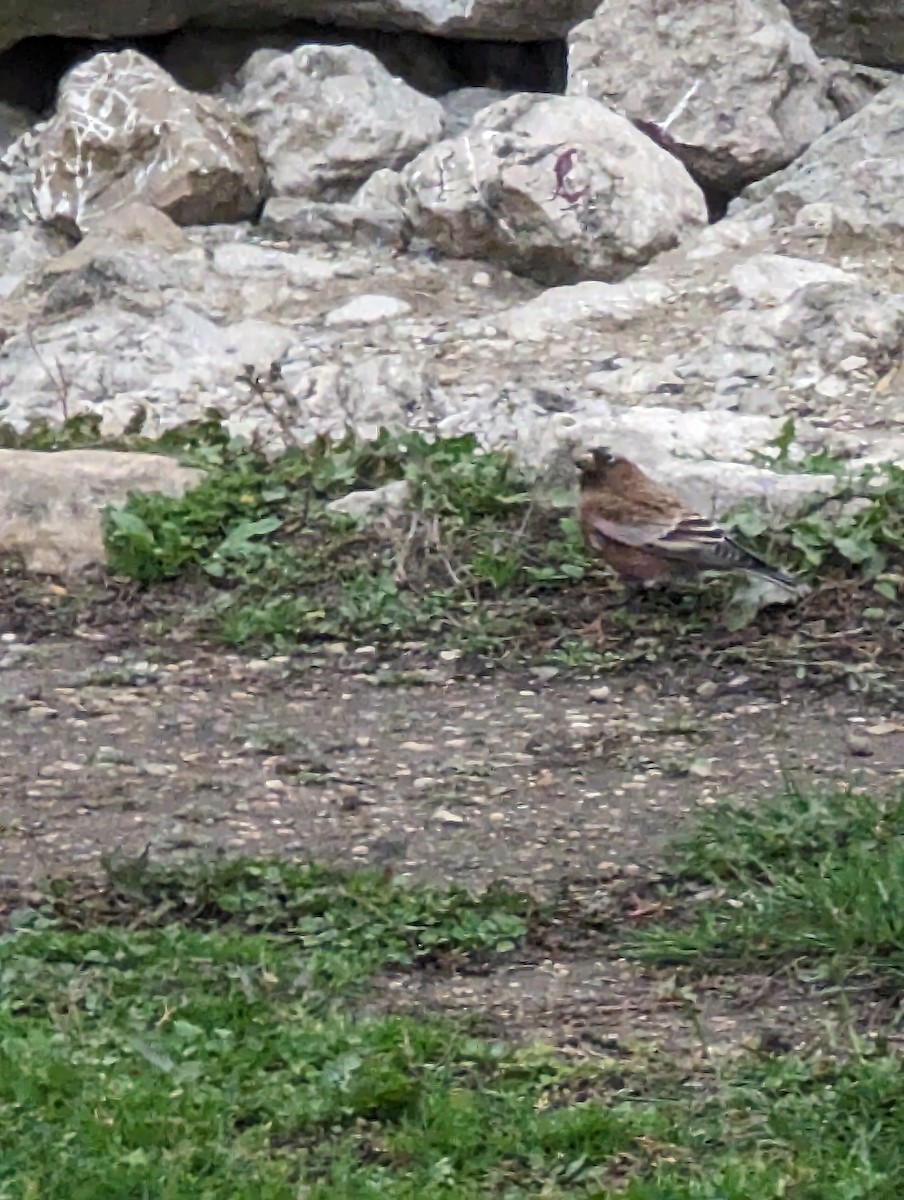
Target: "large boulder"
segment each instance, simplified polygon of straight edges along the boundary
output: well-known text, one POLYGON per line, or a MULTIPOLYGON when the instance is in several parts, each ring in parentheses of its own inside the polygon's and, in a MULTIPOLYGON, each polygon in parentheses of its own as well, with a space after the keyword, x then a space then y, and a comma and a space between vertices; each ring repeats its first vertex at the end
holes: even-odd
POLYGON ((252 55, 240 73, 242 91, 236 102, 237 110, 255 133, 269 173, 272 194, 327 200, 346 200, 372 173, 383 168, 399 168, 443 133, 443 108, 437 100, 424 96, 388 72, 375 56, 355 46, 304 45, 287 54, 263 49, 252 55))
POLYGON ((634 0, 627 4, 602 4, 594 17, 576 27, 569 36, 569 94, 594 98, 667 135, 669 146, 704 184, 732 192, 787 165, 840 118, 828 95, 830 77, 805 36, 791 25, 786 10, 774 0, 634 0))
POLYGON ((99 54, 70 71, 61 84, 56 113, 37 135, 34 200, 40 218, 83 233, 101 215, 136 200, 160 209, 181 225, 237 221, 255 213, 263 198, 264 172, 253 137, 223 101, 185 91, 156 64, 134 50, 99 54))
POLYGON ((813 144, 801 158, 781 172, 750 186, 732 206, 730 212, 752 219, 765 210, 780 224, 821 237, 858 235, 901 246, 904 235, 904 83, 888 88, 857 113, 813 144))
POLYGON ((183 466, 168 456, 103 450, 73 450, 50 453, 0 448, 0 555, 20 555, 26 568, 34 572, 67 576, 105 561, 101 516, 106 505, 123 505, 131 491, 153 491, 176 497, 201 481, 204 472, 183 466))
POLYGON ((491 259, 544 283, 565 283, 588 279, 612 280, 623 277, 707 221, 705 197, 679 162, 635 129, 631 123, 592 99, 573 97, 541 97, 522 93, 482 109, 464 134, 428 148, 401 173, 408 195, 407 211, 414 231, 451 256, 491 259))

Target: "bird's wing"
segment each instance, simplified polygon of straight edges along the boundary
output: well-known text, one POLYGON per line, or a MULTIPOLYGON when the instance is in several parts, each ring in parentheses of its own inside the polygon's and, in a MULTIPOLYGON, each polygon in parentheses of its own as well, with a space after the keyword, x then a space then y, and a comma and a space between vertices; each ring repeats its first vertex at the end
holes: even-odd
POLYGON ((688 563, 699 569, 729 569, 738 568, 758 574, 786 586, 797 587, 797 582, 790 576, 769 566, 766 562, 737 543, 731 535, 711 520, 690 512, 677 512, 671 519, 664 513, 659 521, 649 519, 644 523, 617 522, 593 513, 589 514, 590 536, 592 543, 594 534, 626 546, 642 549, 677 563, 688 563))
POLYGON ((665 533, 658 540, 658 545, 671 556, 704 555, 718 548, 724 548, 730 541, 728 534, 718 525, 709 519, 693 514, 688 514, 680 519, 665 533))
POLYGON ((594 513, 589 517, 592 528, 605 537, 627 546, 654 549, 675 557, 694 556, 712 549, 727 539, 725 532, 710 520, 694 514, 677 514, 677 519, 670 519, 664 515, 661 519, 632 523, 614 521, 594 513))

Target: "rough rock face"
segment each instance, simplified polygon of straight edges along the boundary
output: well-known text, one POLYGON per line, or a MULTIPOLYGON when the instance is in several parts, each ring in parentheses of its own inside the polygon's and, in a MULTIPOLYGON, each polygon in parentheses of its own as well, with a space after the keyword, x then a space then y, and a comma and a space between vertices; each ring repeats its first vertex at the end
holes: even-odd
POLYGON ((81 0, 76 6, 65 0, 5 0, 0 15, 0 49, 23 38, 48 34, 63 37, 111 38, 165 33, 188 25, 227 28, 265 28, 302 18, 340 26, 395 30, 410 30, 450 37, 461 36, 519 41, 563 37, 570 27, 591 13, 599 0, 558 0, 554 5, 545 0, 332 0, 238 0, 225 6, 221 0, 146 0, 137 7, 133 0, 81 0))
POLYGON ((904 9, 899 0, 786 0, 794 23, 808 34, 820 55, 831 55, 879 67, 904 68, 904 9))
POLYGON ((445 136, 449 138, 457 136, 465 132, 480 111, 499 101, 507 99, 511 93, 483 87, 467 87, 450 91, 441 98, 445 116, 445 136))
POLYGON ((27 279, 34 272, 42 269, 50 255, 58 252, 60 248, 55 237, 39 227, 31 226, 19 232, 3 231, 0 225, 0 300, 12 295, 27 279))
POLYGON ((466 133, 428 148, 405 169, 401 178, 408 192, 407 212, 415 232, 452 256, 488 258, 547 284, 586 279, 616 280, 676 243, 681 236, 707 221, 705 198, 678 161, 641 134, 626 120, 591 99, 518 95, 480 110, 466 133))
POLYGON ((847 62, 837 58, 828 58, 823 60, 830 76, 829 89, 830 98, 837 108, 841 119, 846 121, 887 88, 895 86, 901 81, 895 72, 847 62))
POLYGON ((838 120, 838 112, 828 97, 829 76, 805 37, 788 22, 786 9, 773 0, 634 0, 629 4, 602 4, 594 17, 576 26, 569 38, 569 94, 590 97, 667 132, 676 153, 702 182, 731 192, 786 165, 838 120))
POLYGON ((263 198, 264 174, 254 140, 221 101, 184 91, 154 62, 132 50, 100 54, 72 70, 61 84, 56 112, 39 134, 34 192, 36 209, 41 219, 84 232, 98 216, 136 199, 162 210, 180 224, 204 224, 241 219, 254 213, 263 198))
POLYGON ((855 234, 896 241, 899 248, 904 231, 904 83, 898 83, 882 92, 858 113, 813 144, 798 160, 779 173, 749 187, 731 209, 739 215, 760 202, 781 224, 794 226, 803 233, 810 231, 815 238, 855 234))
POLYGON ((202 471, 182 466, 168 456, 98 450, 71 450, 51 454, 21 450, 0 449, 0 554, 20 554, 27 569, 39 573, 69 575, 104 561, 101 513, 108 504, 122 505, 131 490, 154 490, 178 497, 204 477, 202 471))
POLYGON ((254 131, 270 176, 273 194, 334 200, 345 199, 377 169, 400 167, 443 133, 443 110, 439 102, 417 92, 390 74, 372 54, 353 46, 304 45, 288 54, 263 49, 252 55, 240 73, 241 93, 236 102, 237 111, 254 131))
MULTIPOLYGON (((389 86, 367 56, 331 49, 329 74, 298 104, 316 113, 326 87, 337 84, 334 139, 352 144, 348 152, 312 144, 326 124, 271 114, 283 101, 260 89, 260 120, 289 138, 293 121, 308 130, 298 148, 315 191, 271 197, 260 220, 211 225, 210 176, 192 172, 192 154, 218 156, 244 136, 233 107, 185 94, 136 54, 96 58, 130 66, 115 82, 131 84, 135 63, 148 88, 125 102, 106 70, 108 110, 91 110, 93 125, 69 99, 50 124, 20 138, 0 159, 0 433, 82 414, 96 415, 106 436, 139 429, 151 437, 217 410, 231 431, 258 439, 269 452, 355 429, 362 437, 405 426, 438 436, 474 432, 484 446, 506 448, 541 473, 547 492, 574 484, 573 451, 596 441, 630 454, 709 513, 749 498, 783 509, 833 481, 770 471, 758 456, 794 420, 796 454, 826 446, 859 460, 904 459, 904 285, 904 85, 896 81, 866 104, 871 89, 887 82, 878 71, 864 81, 834 64, 828 74, 849 84, 848 119, 819 136, 788 168, 749 187, 721 221, 707 226, 704 197, 679 160, 591 97, 516 95, 502 99, 475 89, 446 100, 457 130, 397 170, 387 166, 415 123, 390 114, 385 142, 374 134, 376 100, 365 113, 358 87, 389 86), (77 245, 26 211, 35 155, 46 155, 50 131, 71 169, 61 219, 86 233, 77 245), (156 188, 164 142, 175 174, 203 204, 190 225, 156 188), (186 104, 191 119, 189 143, 174 141, 186 104), (100 136, 98 112, 115 128, 100 136)), ((246 164, 234 153, 229 196, 259 194, 264 171, 255 150, 246 164)), ((285 79, 298 85, 294 54, 258 59, 293 64, 285 79)), ((808 92, 813 76, 789 83, 808 92)))
POLYGON ((406 235, 406 223, 402 209, 379 206, 372 210, 357 203, 355 197, 351 203, 327 203, 292 197, 278 196, 268 201, 261 215, 260 226, 262 232, 269 236, 301 242, 327 242, 335 245, 344 242, 375 245, 402 246, 406 235))
MULTIPOLYGON (((904 343, 904 303, 898 270, 902 240, 881 234, 901 196, 896 155, 900 94, 890 91, 813 146, 803 180, 827 172, 826 187, 842 198, 849 179, 859 205, 857 226, 837 240, 781 211, 770 194, 713 226, 689 232, 683 243, 622 280, 543 289, 495 265, 381 248, 362 226, 353 244, 309 229, 307 238, 266 245, 252 226, 179 229, 160 214, 121 208, 67 252, 37 227, 3 234, 5 276, 0 274, 0 419, 20 431, 38 419, 59 422, 62 413, 97 412, 110 435, 139 424, 151 436, 217 408, 234 431, 259 436, 273 449, 354 427, 364 435, 403 424, 446 435, 474 430, 486 445, 510 447, 528 464, 546 469, 561 461, 564 481, 572 448, 597 438, 631 454, 719 511, 753 495, 779 507, 797 501, 819 481, 774 474, 747 461, 793 417, 803 443, 879 458, 904 454, 899 425, 904 379, 898 368, 904 343), (882 255, 872 250, 877 234, 887 238, 882 255)), ((360 194, 397 203, 400 176, 386 169, 374 175, 360 194)), ((356 211, 356 203, 319 206, 320 214, 356 211)))
POLYGON ((670 296, 670 288, 663 282, 629 278, 617 284, 589 281, 574 285, 551 288, 532 299, 497 315, 495 323, 510 336, 519 340, 543 342, 560 329, 576 326, 586 321, 607 321, 615 326, 627 323, 651 307, 659 305, 670 296))
POLYGON ((320 202, 298 197, 276 196, 269 200, 262 211, 260 224, 263 232, 272 236, 304 242, 323 242, 334 244, 353 241, 374 246, 403 247, 407 234, 407 220, 404 209, 405 195, 398 172, 385 168, 374 172, 348 202, 320 202))

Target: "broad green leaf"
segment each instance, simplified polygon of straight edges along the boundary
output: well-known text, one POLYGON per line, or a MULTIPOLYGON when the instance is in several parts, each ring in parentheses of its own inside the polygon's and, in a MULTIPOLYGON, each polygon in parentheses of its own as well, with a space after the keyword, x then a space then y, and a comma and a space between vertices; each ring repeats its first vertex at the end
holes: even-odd
POLYGON ((154 538, 150 529, 144 520, 128 509, 110 508, 107 513, 108 520, 113 528, 119 533, 138 540, 149 546, 153 544, 154 538))
POLYGON ((264 536, 280 528, 283 522, 279 517, 271 516, 256 520, 239 522, 229 533, 217 549, 216 553, 223 555, 233 554, 242 551, 252 539, 264 536))

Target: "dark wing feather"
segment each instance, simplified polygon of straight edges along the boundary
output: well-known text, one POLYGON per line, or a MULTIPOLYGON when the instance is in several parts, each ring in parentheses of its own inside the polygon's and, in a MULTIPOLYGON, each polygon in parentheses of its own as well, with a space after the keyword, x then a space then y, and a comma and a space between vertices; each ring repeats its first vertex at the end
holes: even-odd
POLYGON ((717 548, 728 540, 728 536, 722 528, 708 519, 697 515, 689 515, 678 520, 658 541, 658 546, 672 554, 680 554, 684 552, 697 553, 717 548))

